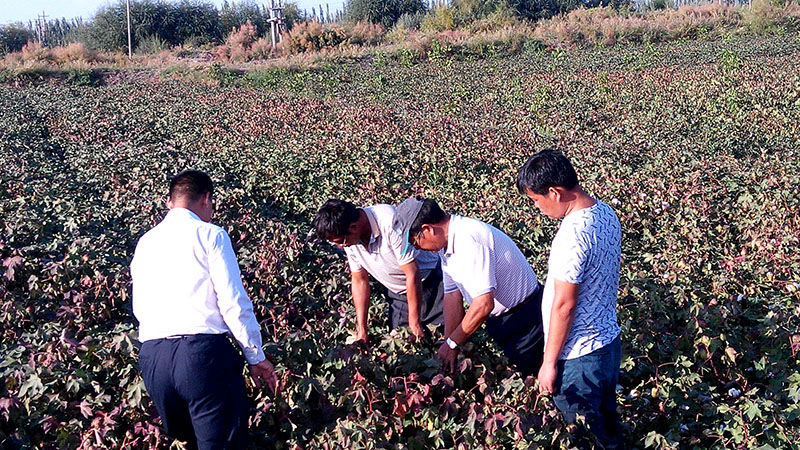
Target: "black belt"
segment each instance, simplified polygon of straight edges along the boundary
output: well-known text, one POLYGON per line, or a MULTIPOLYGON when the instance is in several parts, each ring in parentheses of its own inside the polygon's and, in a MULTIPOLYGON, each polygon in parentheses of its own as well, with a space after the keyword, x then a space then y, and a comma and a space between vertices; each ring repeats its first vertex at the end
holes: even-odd
POLYGON ((494 317, 504 317, 508 315, 512 314, 518 311, 530 301, 536 297, 538 294, 540 297, 543 290, 543 286, 539 283, 538 287, 521 302, 513 306, 502 313, 494 317))

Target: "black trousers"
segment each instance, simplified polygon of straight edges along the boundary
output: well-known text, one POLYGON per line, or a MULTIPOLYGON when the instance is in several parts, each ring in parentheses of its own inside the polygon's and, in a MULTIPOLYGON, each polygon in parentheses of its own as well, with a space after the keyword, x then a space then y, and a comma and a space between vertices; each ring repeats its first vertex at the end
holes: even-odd
MULTIPOLYGON (((424 327, 425 325, 432 324, 440 325, 444 323, 443 306, 443 276, 440 262, 429 274, 427 278, 422 282, 422 296, 420 308, 420 324, 424 327)), ((409 308, 406 294, 397 294, 387 289, 387 295, 389 298, 389 321, 391 329, 408 326, 408 314, 409 308)))
POLYGON ((518 369, 524 376, 537 375, 543 359, 544 339, 541 305, 543 288, 540 283, 537 289, 520 304, 505 313, 498 316, 487 318, 485 322, 487 332, 501 348, 506 356, 518 369))
POLYGON ((145 341, 140 351, 139 364, 146 388, 161 417, 166 434, 174 438, 187 442, 190 449, 241 449, 246 447, 249 407, 242 371, 244 363, 242 358, 225 335, 199 334, 145 341))

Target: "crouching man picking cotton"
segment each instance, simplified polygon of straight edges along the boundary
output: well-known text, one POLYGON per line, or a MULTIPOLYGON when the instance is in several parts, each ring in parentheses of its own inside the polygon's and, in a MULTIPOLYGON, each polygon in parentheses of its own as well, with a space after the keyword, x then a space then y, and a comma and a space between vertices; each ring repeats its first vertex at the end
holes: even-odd
POLYGON ((553 240, 548 261, 548 272, 542 302, 542 311, 545 340, 544 356, 538 379, 541 391, 553 394, 555 403, 569 422, 574 422, 577 414, 584 415, 591 430, 605 449, 621 448, 621 433, 615 394, 621 359, 620 333, 616 313, 621 251, 621 230, 619 220, 610 206, 587 195, 578 183, 576 172, 567 158, 559 152, 543 151, 531 157, 519 171, 517 183, 520 192, 526 194, 547 217, 563 220, 553 240))

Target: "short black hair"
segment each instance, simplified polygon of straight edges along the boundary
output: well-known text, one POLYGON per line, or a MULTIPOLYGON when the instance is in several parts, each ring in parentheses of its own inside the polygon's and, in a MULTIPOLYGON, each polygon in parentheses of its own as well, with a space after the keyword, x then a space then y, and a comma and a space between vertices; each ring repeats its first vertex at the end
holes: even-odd
POLYGON ((420 232, 423 225, 428 224, 438 224, 448 217, 447 215, 434 200, 425 198, 425 199, 419 198, 424 202, 416 218, 409 229, 409 235, 414 236, 420 232))
POLYGON ((187 199, 188 201, 193 202, 200 200, 205 194, 210 193, 213 195, 213 183, 209 175, 201 171, 195 170, 185 170, 171 178, 169 186, 169 196, 172 200, 182 197, 187 199))
POLYGON ((572 189, 578 185, 577 175, 570 161, 560 152, 548 149, 539 152, 529 158, 521 168, 517 177, 517 186, 521 194, 525 194, 527 190, 540 195, 545 195, 550 187, 561 187, 567 189, 572 189))
POLYGON ((314 228, 318 236, 322 239, 329 240, 333 237, 345 236, 349 234, 348 230, 350 225, 358 221, 360 214, 357 207, 349 202, 338 199, 328 199, 322 206, 317 213, 313 221, 314 228))

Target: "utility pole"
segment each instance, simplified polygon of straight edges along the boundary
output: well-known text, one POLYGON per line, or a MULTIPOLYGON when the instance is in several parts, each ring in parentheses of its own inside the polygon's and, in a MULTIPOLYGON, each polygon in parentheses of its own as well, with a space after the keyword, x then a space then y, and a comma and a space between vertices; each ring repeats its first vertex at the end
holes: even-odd
POLYGON ((38 40, 41 46, 45 47, 48 45, 47 38, 47 17, 44 10, 41 15, 37 16, 37 25, 36 29, 37 29, 38 40))
POLYGON ((132 59, 132 49, 131 28, 130 5, 130 0, 126 0, 127 18, 127 27, 128 49, 128 53, 129 59, 132 59))
POLYGON ((273 53, 275 51, 277 43, 281 41, 282 32, 285 31, 285 24, 283 20, 282 11, 283 7, 282 6, 281 0, 271 0, 270 15, 268 22, 270 23, 272 48, 273 53))

